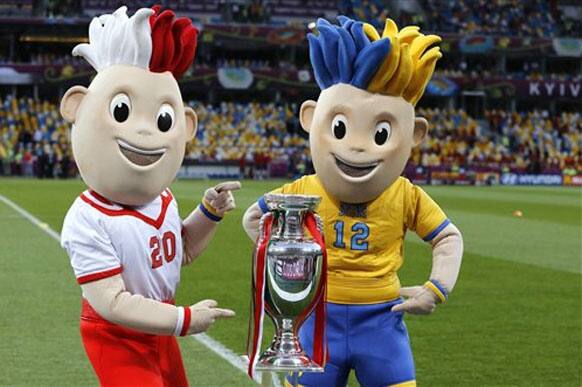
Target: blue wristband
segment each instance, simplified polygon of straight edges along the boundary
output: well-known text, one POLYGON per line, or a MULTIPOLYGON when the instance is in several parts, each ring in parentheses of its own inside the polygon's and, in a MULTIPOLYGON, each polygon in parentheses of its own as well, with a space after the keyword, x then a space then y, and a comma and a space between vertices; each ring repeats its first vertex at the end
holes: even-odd
POLYGON ((259 207, 263 213, 264 214, 268 212, 269 212, 269 208, 264 198, 265 197, 261 197, 257 202, 259 207))
POLYGON ((211 213, 204 205, 202 202, 199 206, 200 211, 208 218, 213 221, 216 222, 218 222, 222 220, 222 218, 216 215, 211 213))

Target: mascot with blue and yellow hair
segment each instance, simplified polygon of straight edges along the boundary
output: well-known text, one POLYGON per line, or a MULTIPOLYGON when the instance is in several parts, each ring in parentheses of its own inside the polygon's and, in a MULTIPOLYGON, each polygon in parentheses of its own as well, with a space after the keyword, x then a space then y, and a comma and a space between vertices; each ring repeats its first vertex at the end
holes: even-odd
MULTIPOLYGON (((309 34, 310 56, 316 80, 321 89, 318 101, 306 101, 301 105, 300 124, 309 134, 311 152, 316 174, 303 177, 276 190, 277 193, 319 195, 322 199, 317 211, 323 220, 328 260, 327 337, 330 358, 323 374, 308 373, 288 376, 288 383, 309 386, 344 386, 352 368, 362 386, 416 386, 415 368, 409 338, 403 319, 403 313, 431 314, 437 305, 446 301, 456 282, 461 264, 463 245, 461 234, 441 209, 422 189, 401 176, 413 147, 419 145, 429 130, 425 118, 416 117, 414 107, 422 96, 441 54, 438 45, 441 37, 421 34, 418 27, 409 26, 400 30, 392 20, 387 20, 382 36, 369 24, 341 17, 339 26, 320 19, 317 24, 318 35, 309 34), (403 243, 408 229, 432 245, 433 266, 429 278, 423 285, 402 288, 397 273, 403 263, 403 243)), ((256 241, 259 220, 267 208, 262 198, 245 212, 243 224, 250 237, 256 241)), ((309 354, 313 346, 313 317, 309 317, 300 330, 302 345, 309 354)))

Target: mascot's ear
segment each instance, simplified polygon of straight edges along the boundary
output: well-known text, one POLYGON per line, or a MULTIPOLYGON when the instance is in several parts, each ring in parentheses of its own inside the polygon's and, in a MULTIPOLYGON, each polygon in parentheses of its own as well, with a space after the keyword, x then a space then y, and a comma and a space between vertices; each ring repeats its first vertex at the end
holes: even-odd
POLYGON ((88 89, 82 86, 78 85, 72 87, 66 92, 61 101, 60 108, 60 112, 64 119, 69 122, 74 123, 75 121, 77 111, 83 99, 87 93, 88 89))
POLYGON ((414 128, 413 139, 414 146, 418 146, 423 140, 427 134, 429 125, 427 120, 424 118, 420 117, 416 117, 415 120, 414 128))
POLYGON ((300 112, 300 122, 302 127, 306 132, 310 131, 313 119, 315 109, 317 102, 312 100, 307 100, 301 105, 300 112))
POLYGON ((195 112, 192 108, 185 106, 185 110, 186 132, 188 140, 189 141, 193 139, 197 131, 198 121, 197 116, 195 112))

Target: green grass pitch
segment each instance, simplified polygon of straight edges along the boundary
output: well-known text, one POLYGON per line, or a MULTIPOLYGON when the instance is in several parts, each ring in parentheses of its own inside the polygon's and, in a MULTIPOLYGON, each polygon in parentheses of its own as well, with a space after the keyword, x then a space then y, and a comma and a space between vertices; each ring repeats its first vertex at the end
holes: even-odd
MULTIPOLYGON (((582 193, 581 189, 526 187, 426 187, 428 191, 464 234, 465 254, 458 284, 448 303, 439 307, 432 316, 406 316, 416 362, 418 383, 422 386, 538 385, 559 386, 582 385, 581 221, 582 193), (512 217, 513 210, 523 210, 523 218, 512 217)), ((56 242, 12 209, 0 201, 0 385, 96 385, 96 380, 83 351, 78 330, 80 295, 65 253, 56 242)), ((208 332, 211 336, 238 353, 242 353, 246 342, 249 295, 251 244, 241 228, 242 212, 264 192, 280 185, 281 181, 254 182, 244 181, 242 190, 236 193, 238 208, 224 220, 208 250, 191 266, 184 269, 177 302, 188 304, 203 298, 213 298, 237 312, 237 318, 219 322, 208 332)), ((84 188, 81 180, 49 181, 0 179, 0 194, 9 198, 57 231, 70 204, 84 188)), ((250 385, 243 374, 190 338, 182 338, 180 342, 191 384, 205 386, 237 386, 250 385)), ((412 233, 407 237, 404 266, 400 273, 402 283, 408 285, 423 284, 430 271, 430 248, 412 233)), ((178 181, 171 186, 184 216, 197 205, 204 189, 215 183, 208 181, 178 181)), ((353 376, 349 385, 358 385, 353 376)))

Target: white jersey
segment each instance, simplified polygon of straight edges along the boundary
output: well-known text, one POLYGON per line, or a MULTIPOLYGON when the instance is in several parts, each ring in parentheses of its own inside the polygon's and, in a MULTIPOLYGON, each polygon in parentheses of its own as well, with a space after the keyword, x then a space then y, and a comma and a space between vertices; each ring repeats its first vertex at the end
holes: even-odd
POLYGON ((176 202, 168 188, 158 198, 144 206, 128 208, 113 203, 91 190, 86 191, 77 198, 69 210, 65 218, 61 236, 61 244, 68 254, 78 283, 82 284, 116 275, 121 274, 127 289, 130 293, 161 301, 173 300, 179 281, 183 255, 182 238, 181 234, 182 226, 176 202))

